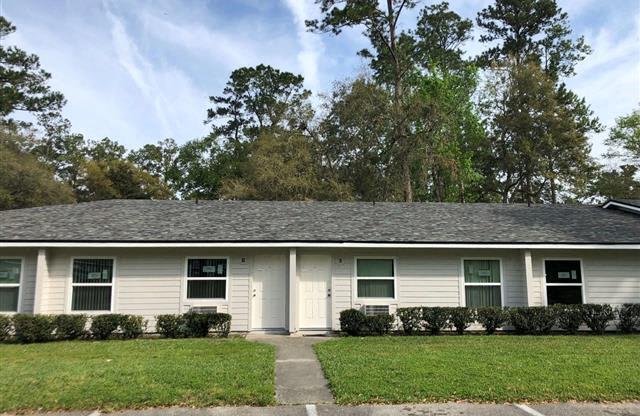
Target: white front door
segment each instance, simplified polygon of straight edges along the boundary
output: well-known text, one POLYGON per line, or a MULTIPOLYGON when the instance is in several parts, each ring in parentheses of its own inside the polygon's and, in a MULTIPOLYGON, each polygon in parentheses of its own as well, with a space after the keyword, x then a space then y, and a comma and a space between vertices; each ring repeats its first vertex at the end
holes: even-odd
POLYGON ((285 288, 286 278, 285 257, 281 255, 257 255, 254 261, 252 291, 252 329, 283 329, 285 326, 285 307, 286 303, 285 288))
POLYGON ((300 262, 299 290, 300 304, 300 328, 305 329, 327 329, 331 327, 331 318, 330 314, 331 308, 331 257, 326 255, 300 255, 300 262))

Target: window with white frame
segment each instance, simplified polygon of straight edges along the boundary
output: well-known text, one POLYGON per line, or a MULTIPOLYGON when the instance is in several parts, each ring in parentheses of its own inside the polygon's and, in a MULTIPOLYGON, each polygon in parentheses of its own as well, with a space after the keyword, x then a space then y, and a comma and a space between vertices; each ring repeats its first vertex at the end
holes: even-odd
POLYGON ((114 260, 109 258, 78 258, 73 260, 72 285, 72 296, 71 311, 110 311, 112 302, 113 277, 114 271, 114 260))
POLYGON ((545 276, 547 305, 560 304, 583 304, 582 292, 583 278, 582 280, 581 263, 579 260, 545 260, 545 276))
POLYGON ((357 298, 387 298, 391 299, 395 298, 395 260, 392 258, 356 258, 357 298))
POLYGON ((22 260, 19 258, 0 258, 0 312, 18 312, 18 306, 22 268, 22 260))
POLYGON ((228 263, 226 258, 189 258, 187 262, 187 287, 186 291, 187 295, 187 299, 226 299, 226 293, 228 263))
POLYGON ((501 269, 499 260, 468 259, 464 261, 464 272, 465 302, 467 307, 502 307, 501 288, 501 269))

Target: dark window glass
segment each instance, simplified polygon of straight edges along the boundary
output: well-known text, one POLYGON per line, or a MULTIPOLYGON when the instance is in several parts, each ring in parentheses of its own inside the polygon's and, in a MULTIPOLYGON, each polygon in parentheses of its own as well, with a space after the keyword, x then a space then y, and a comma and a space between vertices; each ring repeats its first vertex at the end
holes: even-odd
POLYGON ((464 260, 465 278, 465 283, 500 283, 500 262, 497 260, 464 260))
POLYGON ((72 305, 72 310, 77 311, 109 311, 111 308, 111 300, 112 286, 76 286, 73 288, 72 305))
POLYGON ((498 307, 502 306, 501 303, 501 290, 500 286, 466 286, 465 289, 466 307, 489 307, 493 306, 498 307))
POLYGON ((582 283, 580 261, 570 260, 547 260, 545 263, 546 283, 562 283, 575 284, 582 283))
POLYGON ((0 259, 0 285, 5 284, 17 284, 20 282, 21 266, 21 259, 0 259))
POLYGON ((187 276, 190 277, 227 277, 227 263, 226 259, 188 259, 187 276))
POLYGON ((363 298, 394 298, 394 280, 362 279, 358 279, 358 297, 363 298))
POLYGON ((73 268, 73 283, 111 283, 113 276, 113 259, 74 259, 73 268))
POLYGON ((394 277, 394 259, 357 259, 357 277, 394 277))
POLYGON ((581 286, 547 286, 547 301, 548 305, 561 304, 582 304, 582 290, 581 286))
POLYGON ((226 290, 226 280, 189 280, 187 283, 187 298, 194 299, 224 299, 226 290))
POLYGON ((19 289, 18 287, 4 287, 0 286, 0 312, 17 312, 18 301, 19 289))

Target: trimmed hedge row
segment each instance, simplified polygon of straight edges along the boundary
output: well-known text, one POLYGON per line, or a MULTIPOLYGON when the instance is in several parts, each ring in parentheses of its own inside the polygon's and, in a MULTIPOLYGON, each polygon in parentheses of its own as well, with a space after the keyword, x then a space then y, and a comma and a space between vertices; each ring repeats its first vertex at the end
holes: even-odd
POLYGON ((98 315, 91 318, 82 314, 53 315, 35 314, 16 314, 12 316, 0 315, 0 341, 8 340, 13 333, 17 342, 26 343, 44 342, 58 340, 71 340, 83 338, 91 338, 104 340, 116 335, 124 339, 131 339, 140 337, 146 329, 147 322, 139 315, 111 314, 98 315), (87 331, 87 325, 89 318, 91 323, 87 331))
MULTIPOLYGON (((488 307, 475 309, 464 307, 421 307, 399 308, 397 312, 397 318, 400 324, 397 328, 407 335, 425 333, 436 335, 447 329, 452 329, 460 335, 470 326, 475 323, 482 325, 487 334, 493 334, 499 328, 511 326, 516 334, 548 334, 556 327, 569 334, 575 334, 581 325, 586 325, 594 334, 603 334, 611 322, 617 318, 617 328, 626 334, 640 328, 640 304, 624 304, 615 309, 609 304, 586 304, 584 305, 555 305, 547 307, 488 307)), ((394 327, 396 316, 387 314, 368 316, 355 308, 340 312, 341 330, 349 335, 388 334, 394 327)))
POLYGON ((211 331, 221 337, 227 337, 230 331, 231 315, 224 313, 201 313, 190 312, 176 315, 172 314, 156 315, 156 330, 162 336, 168 338, 203 337, 207 337, 211 331))

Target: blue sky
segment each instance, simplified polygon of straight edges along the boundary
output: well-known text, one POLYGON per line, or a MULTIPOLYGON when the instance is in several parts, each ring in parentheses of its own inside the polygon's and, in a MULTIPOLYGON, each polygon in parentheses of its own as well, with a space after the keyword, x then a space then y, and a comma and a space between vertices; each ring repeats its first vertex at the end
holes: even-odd
MULTIPOLYGON (((195 0, 189 1, 153 0, 1 0, 3 14, 19 28, 7 41, 40 56, 43 67, 53 74, 51 85, 65 94, 68 103, 64 111, 73 124, 73 130, 93 139, 109 136, 132 149, 170 136, 180 143, 206 134, 208 127, 203 124, 209 95, 219 95, 232 69, 263 63, 304 75, 307 87, 318 93, 330 91, 332 83, 355 75, 367 65, 355 53, 367 45, 358 29, 345 31, 340 37, 312 34, 305 31, 304 20, 317 16, 318 11, 312 0, 195 0)), ((569 86, 586 99, 605 125, 610 126, 617 116, 628 113, 640 103, 640 0, 559 0, 560 5, 568 12, 576 35, 584 35, 595 52, 577 67, 578 75, 568 81, 569 86)), ((473 18, 490 0, 451 0, 451 7, 465 17, 473 18)), ((602 154, 604 133, 593 138, 594 155, 602 154)), ((474 55, 484 47, 476 41, 471 41, 466 48, 474 55)), ((408 14, 403 23, 410 28, 416 20, 408 14)))

